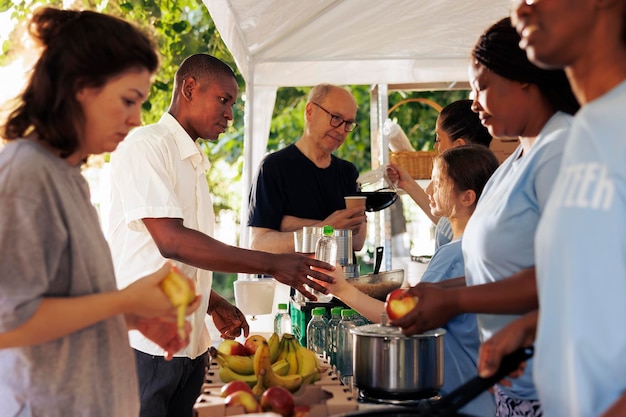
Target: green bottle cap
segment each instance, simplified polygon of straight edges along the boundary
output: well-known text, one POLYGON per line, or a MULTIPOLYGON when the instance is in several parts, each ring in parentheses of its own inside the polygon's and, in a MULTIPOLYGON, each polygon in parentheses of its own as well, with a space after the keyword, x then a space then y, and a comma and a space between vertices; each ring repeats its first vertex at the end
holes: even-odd
POLYGON ((287 304, 285 303, 279 303, 278 305, 278 309, 281 310, 286 310, 287 308, 287 304))
POLYGON ((313 309, 311 314, 314 316, 323 316, 325 313, 325 308, 321 307, 317 307, 313 309))
POLYGON ((340 315, 343 308, 340 306, 334 306, 336 307, 332 307, 331 312, 332 315, 340 315))
POLYGON ((324 227, 323 225, 323 233, 326 237, 327 236, 333 235, 334 231, 334 229, 333 227, 329 225, 325 225, 324 227))

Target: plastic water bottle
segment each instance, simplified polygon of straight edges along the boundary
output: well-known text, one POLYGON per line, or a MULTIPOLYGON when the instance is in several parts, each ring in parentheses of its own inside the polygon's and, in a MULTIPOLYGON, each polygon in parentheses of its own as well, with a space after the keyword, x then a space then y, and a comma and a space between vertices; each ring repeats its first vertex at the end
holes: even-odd
POLYGON ((352 319, 354 312, 352 309, 343 309, 341 312, 341 320, 338 325, 337 352, 337 369, 339 373, 341 381, 344 385, 351 386, 352 384, 353 368, 353 346, 352 339, 353 335, 349 331, 356 326, 352 319))
POLYGON ((286 303, 279 303, 277 313, 274 319, 274 332, 280 337, 286 333, 292 333, 291 318, 288 311, 288 307, 286 303))
POLYGON ((331 365, 337 365, 337 335, 338 325, 341 319, 341 314, 342 306, 336 306, 331 309, 331 317, 328 322, 327 335, 327 351, 331 365))
MULTIPOLYGON (((323 228, 323 236, 319 238, 316 244, 315 258, 335 266, 337 261, 337 254, 338 248, 336 239, 334 236, 334 231, 333 227, 329 225, 325 225, 323 228)), ((330 293, 327 295, 315 290, 311 289, 312 294, 316 296, 318 302, 327 303, 331 301, 333 297, 330 293)))
POLYGON ((326 331, 327 333, 327 323, 324 317, 326 310, 324 307, 316 307, 311 311, 312 317, 307 326, 306 332, 307 338, 307 348, 315 352, 320 355, 324 355, 327 350, 326 331))
POLYGON ((354 312, 352 317, 352 321, 354 322, 355 327, 363 326, 364 325, 368 324, 367 320, 359 313, 357 311, 353 310, 354 312))

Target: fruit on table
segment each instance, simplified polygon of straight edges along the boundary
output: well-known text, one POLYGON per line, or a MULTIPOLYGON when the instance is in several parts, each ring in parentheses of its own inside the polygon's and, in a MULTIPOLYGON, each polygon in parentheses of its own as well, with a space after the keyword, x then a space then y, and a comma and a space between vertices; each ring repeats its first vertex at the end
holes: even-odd
POLYGON ((260 404, 262 411, 270 411, 279 414, 283 417, 291 417, 294 409, 294 399, 291 393, 281 386, 273 386, 264 391, 260 399, 260 404))
POLYGON ((262 345, 257 348, 254 359, 254 366, 255 374, 257 377, 257 383, 252 389, 254 394, 258 396, 262 395, 266 388, 276 386, 281 386, 291 392, 295 392, 302 384, 304 379, 302 375, 296 374, 281 376, 277 374, 272 370, 269 350, 269 346, 267 342, 263 342, 262 345))
POLYGON ((254 355, 256 351, 258 346, 263 342, 267 342, 267 341, 264 336, 258 335, 251 335, 245 340, 244 345, 247 349, 248 355, 254 355))
POLYGON ((168 274, 160 283, 161 288, 166 295, 177 310, 177 325, 179 334, 182 339, 186 339, 185 324, 186 311, 187 307, 195 298, 195 294, 189 280, 183 276, 179 269, 174 266, 172 266, 168 274))
POLYGON ((217 350, 222 353, 228 355, 249 356, 248 351, 244 345, 234 340, 223 340, 218 346, 217 350))
POLYGON ((296 390, 303 384, 310 384, 321 379, 318 358, 314 352, 302 346, 292 334, 285 334, 281 340, 275 332, 267 341, 261 340, 254 356, 230 355, 222 351, 231 351, 237 342, 233 341, 225 341, 220 344, 221 350, 211 347, 208 352, 217 361, 219 368, 218 374, 222 382, 227 383, 234 381, 242 381, 252 387, 258 386, 254 393, 259 396, 270 386, 282 386, 292 392, 296 390), (259 371, 254 367, 260 348, 264 349, 264 356, 269 352, 269 359, 263 358, 263 366, 257 365, 259 371), (264 369, 268 362, 272 374, 264 369), (259 385, 259 372, 263 375, 262 381, 259 385))
POLYGON ((281 346, 279 356, 280 357, 283 352, 286 352, 284 357, 290 364, 290 370, 287 374, 298 374, 304 377, 303 384, 311 384, 321 379, 318 358, 315 352, 302 346, 292 334, 284 334, 281 340, 281 346))
POLYGON ((260 411, 260 406, 254 395, 252 393, 245 391, 241 390, 233 393, 229 395, 225 398, 225 403, 226 407, 237 406, 242 406, 246 413, 255 413, 260 411))
POLYGON ((385 310, 389 319, 394 320, 401 318, 413 309, 418 304, 418 298, 407 293, 406 289, 396 289, 388 294, 385 303, 385 310))
POLYGON ((222 386, 220 390, 220 397, 225 398, 229 395, 234 393, 238 391, 246 391, 252 394, 251 388, 249 384, 243 381, 239 380, 234 380, 222 386))
MULTIPOLYGON (((257 378, 255 374, 243 374, 235 372, 233 369, 229 368, 225 362, 223 361, 221 356, 217 356, 217 360, 219 368, 218 370, 218 374, 222 382, 227 383, 234 381, 242 381, 246 383, 252 388, 257 382, 257 378)), ((272 370, 277 374, 282 376, 286 375, 290 365, 283 359, 272 364, 272 370)))
MULTIPOLYGON (((300 346, 296 351, 296 357, 298 364, 298 374, 303 376, 304 380, 303 383, 307 384, 311 384, 321 379, 321 375, 318 362, 317 354, 313 351, 307 348, 300 346)), ((300 343, 294 339, 296 343, 300 343)))
POLYGON ((277 359, 279 354, 280 343, 280 339, 277 333, 274 332, 269 339, 268 342, 270 350, 270 359, 273 364, 277 359))
POLYGON ((217 352, 217 359, 219 364, 232 370, 236 373, 244 375, 254 375, 253 361, 253 356, 230 355, 224 354, 218 351, 217 352))

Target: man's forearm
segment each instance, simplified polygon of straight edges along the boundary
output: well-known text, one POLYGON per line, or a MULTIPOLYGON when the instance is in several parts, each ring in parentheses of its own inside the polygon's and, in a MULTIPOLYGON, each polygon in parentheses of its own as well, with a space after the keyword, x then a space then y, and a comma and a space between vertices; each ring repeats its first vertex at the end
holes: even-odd
POLYGON ((274 253, 281 253, 294 252, 295 250, 294 237, 293 232, 283 232, 267 229, 263 229, 261 233, 252 230, 250 247, 254 250, 259 250, 274 253))

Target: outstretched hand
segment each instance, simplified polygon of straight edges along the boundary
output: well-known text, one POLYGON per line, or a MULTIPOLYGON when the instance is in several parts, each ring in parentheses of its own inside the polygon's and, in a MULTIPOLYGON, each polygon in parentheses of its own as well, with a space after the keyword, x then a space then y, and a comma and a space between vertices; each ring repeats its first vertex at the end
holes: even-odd
MULTIPOLYGON (((322 282, 319 284, 328 289, 329 293, 341 299, 343 294, 350 286, 345 277, 340 265, 336 264, 334 270, 329 272, 324 272, 330 276, 334 279, 334 283, 322 282)), ((314 266, 312 269, 317 270, 314 266)))
POLYGON ((415 181, 409 172, 397 165, 392 163, 390 163, 387 168, 387 176, 390 182, 400 189, 404 189, 407 184, 414 185, 415 181))
POLYGON ((334 278, 323 272, 322 270, 333 271, 335 267, 322 261, 297 253, 285 253, 283 254, 276 254, 268 273, 278 281, 294 288, 306 297, 307 299, 315 301, 316 297, 308 291, 305 285, 324 294, 329 294, 328 289, 321 285, 318 281, 334 284, 335 282, 334 278))

